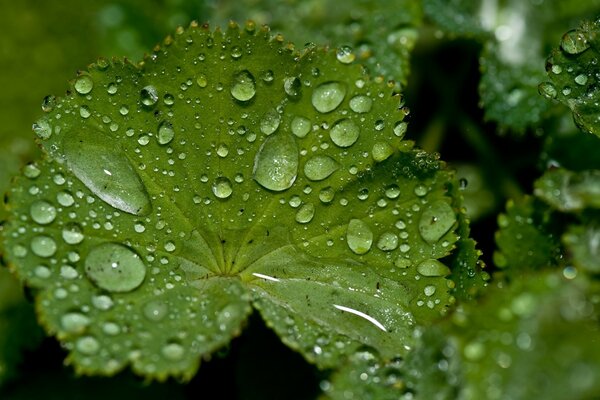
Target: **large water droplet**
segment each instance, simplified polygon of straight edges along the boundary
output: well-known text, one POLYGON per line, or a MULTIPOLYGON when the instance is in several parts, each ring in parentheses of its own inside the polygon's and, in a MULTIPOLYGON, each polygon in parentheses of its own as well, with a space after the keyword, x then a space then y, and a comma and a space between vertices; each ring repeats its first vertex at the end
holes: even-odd
POLYGON ((253 75, 247 70, 243 70, 235 75, 233 79, 233 83, 230 91, 232 96, 239 101, 244 102, 248 101, 254 97, 256 93, 255 80, 253 75))
POLYGON ((147 215, 151 209, 150 199, 140 178, 127 158, 118 148, 110 148, 101 144, 92 144, 85 140, 78 140, 74 138, 65 144, 65 156, 68 165, 79 180, 98 197, 113 207, 125 212, 136 215, 147 215))
POLYGON ((356 57, 351 47, 349 46, 342 46, 337 50, 336 55, 336 57, 338 61, 344 64, 348 64, 352 63, 355 59, 356 57))
POLYGON ((349 105, 351 110, 357 113, 366 113, 370 111, 372 107, 372 100, 368 96, 362 95, 357 95, 350 100, 349 105))
POLYGON ((437 260, 433 259, 428 259, 421 262, 417 267, 417 272, 423 276, 432 277, 436 277, 445 276, 449 275, 451 271, 448 267, 437 260))
POLYGON ((31 244, 31 249, 33 253, 40 257, 48 258, 52 256, 56 253, 57 247, 56 242, 52 238, 47 236, 41 235, 42 236, 37 236, 32 239, 31 244))
POLYGON ((81 227, 76 223, 69 223, 63 228, 62 232, 62 236, 65 243, 73 245, 81 243, 83 241, 84 237, 81 227))
POLYGON ((40 139, 44 140, 49 138, 52 134, 52 129, 50 125, 47 120, 43 119, 41 119, 34 123, 33 122, 32 128, 34 132, 40 139))
POLYGON ((298 148, 293 136, 284 134, 279 134, 266 139, 257 153, 254 164, 253 173, 254 179, 262 186, 267 189, 275 191, 282 191, 291 187, 296 179, 298 170, 298 161, 299 155, 298 148))
POLYGON ((561 40, 561 47, 566 53, 571 54, 578 54, 588 49, 590 45, 583 33, 578 31, 574 29, 564 34, 561 40))
POLYGON ((295 218, 298 223, 304 224, 308 223, 313 219, 315 212, 315 208, 313 204, 312 203, 308 203, 303 205, 302 205, 297 212, 297 213, 295 218))
POLYGON ((355 253, 360 255, 368 252, 371 248, 373 241, 373 234, 368 225, 360 219, 352 219, 348 225, 346 237, 349 248, 355 253))
POLYGON ((93 88, 94 83, 91 77, 92 76, 86 75, 88 74, 85 74, 81 75, 75 80, 74 87, 77 92, 78 93, 83 95, 91 92, 93 88))
POLYGON ((148 85, 141 89, 140 93, 140 97, 141 101, 144 106, 149 108, 153 106, 157 103, 158 99, 158 94, 157 90, 154 86, 150 85, 148 85))
POLYGON ((38 200, 30 205, 30 214, 33 221, 39 224, 44 225, 49 224, 55 220, 57 213, 56 208, 50 203, 46 201, 42 200, 38 200))
POLYGON ((62 328, 66 331, 70 333, 78 334, 82 333, 89 324, 91 320, 87 316, 81 313, 77 312, 69 312, 71 313, 64 314, 61 318, 61 322, 62 328))
POLYGON ((158 143, 162 145, 170 143, 173 139, 175 135, 175 133, 171 123, 167 122, 168 121, 165 121, 161 122, 158 128, 158 132, 157 137, 158 143))
POLYGON ((322 155, 317 155, 312 157, 305 163, 304 168, 304 173, 307 178, 311 180, 316 181, 324 180, 336 171, 340 167, 339 163, 332 158, 328 156, 322 155))
POLYGON ((312 103, 316 110, 322 113, 327 113, 333 111, 341 104, 345 97, 346 93, 346 86, 339 82, 327 82, 321 84, 314 89, 312 96, 312 103))
POLYGON ((217 197, 223 199, 225 199, 232 195, 233 190, 231 182, 228 178, 224 177, 218 177, 215 181, 212 187, 213 194, 217 197))
POLYGON ((260 130, 266 135, 270 135, 275 132, 278 128, 280 124, 281 118, 280 114, 274 109, 267 111, 260 122, 260 130))
POLYGON ((419 223, 419 232, 424 240, 429 243, 435 243, 445 234, 449 231, 456 221, 456 215, 449 204, 442 200, 438 200, 428 206, 422 213, 419 223))
POLYGON ((102 289, 112 292, 128 292, 134 290, 142 284, 146 274, 146 267, 138 254, 131 249, 120 244, 112 243, 105 243, 94 248, 90 251, 85 260, 85 271, 89 279, 96 285, 102 289))
POLYGON ((293 134, 300 138, 304 138, 310 132, 311 128, 311 122, 307 118, 301 117, 295 117, 291 123, 291 130, 293 134))
POLYGON ((360 132, 360 128, 352 120, 348 119, 342 119, 334 124, 330 131, 330 138, 337 146, 342 147, 348 147, 353 145, 358 139, 360 132))

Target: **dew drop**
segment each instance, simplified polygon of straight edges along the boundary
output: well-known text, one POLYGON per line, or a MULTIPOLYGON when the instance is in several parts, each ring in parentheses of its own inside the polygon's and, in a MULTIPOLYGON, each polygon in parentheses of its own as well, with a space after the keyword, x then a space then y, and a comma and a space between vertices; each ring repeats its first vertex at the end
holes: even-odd
POLYGON ((296 77, 289 77, 284 79, 284 90, 287 95, 294 100, 298 99, 301 95, 301 89, 302 85, 300 80, 296 77))
POLYGON ((100 345, 98 341, 94 337, 90 336, 86 336, 81 338, 77 340, 76 345, 76 349, 80 352, 86 355, 93 355, 97 353, 100 349, 100 345))
POLYGON ((398 246, 399 242, 397 235, 391 232, 384 232, 380 237, 377 243, 378 248, 383 251, 391 251, 395 250, 398 246))
POLYGON ((140 94, 140 99, 142 103, 145 107, 151 108, 152 107, 157 103, 158 99, 158 94, 157 90, 154 86, 150 85, 148 85, 141 89, 140 94))
POLYGON ((312 157, 305 163, 304 168, 304 173, 307 178, 314 181, 320 181, 325 179, 335 172, 341 166, 334 159, 328 156, 322 155, 317 155, 312 157))
POLYGON ((254 76, 247 70, 243 70, 234 76, 233 81, 230 92, 234 99, 242 102, 246 102, 250 100, 255 96, 256 92, 256 88, 254 76))
POLYGON ((205 88, 207 86, 208 82, 207 77, 203 74, 199 74, 196 80, 197 85, 201 88, 205 88))
POLYGON ((352 146, 358 139, 360 132, 359 127, 352 120, 348 119, 343 119, 336 122, 333 126, 330 131, 330 137, 334 144, 338 146, 343 148, 352 146))
POLYGON ((421 215, 419 222, 419 233, 426 242, 431 243, 435 243, 450 230, 456 221, 456 215, 449 204, 442 200, 438 200, 428 206, 421 215))
POLYGON ((311 129, 311 122, 307 118, 301 117, 295 117, 291 123, 291 130, 293 134, 300 138, 305 138, 311 129))
POLYGON ((34 179, 38 177, 41 173, 41 172, 40 168, 35 164, 32 163, 28 164, 24 167, 23 172, 26 177, 30 179, 34 179))
POLYGON ((138 254, 131 249, 120 244, 112 243, 104 243, 92 249, 87 256, 85 260, 85 271, 89 279, 97 286, 102 289, 112 292, 128 292, 134 290, 142 284, 146 274, 146 267, 138 254))
POLYGON ((357 95, 352 98, 349 102, 350 109, 357 113, 367 113, 371 111, 373 101, 370 97, 363 95, 357 95))
POLYGON ((82 333, 85 329, 90 323, 90 319, 82 313, 76 312, 69 312, 71 313, 64 314, 61 318, 61 325, 63 329, 69 333, 78 334, 82 333))
POLYGON ((82 242, 84 238, 83 232, 80 226, 76 223, 69 223, 63 228, 62 233, 62 237, 65 243, 73 245, 78 244, 82 242))
POLYGON ((417 272, 423 276, 430 277, 437 277, 446 276, 450 274, 450 269, 439 261, 434 259, 428 259, 421 262, 417 267, 417 272))
POLYGON ((429 285, 424 288, 424 294, 429 297, 435 294, 436 291, 436 287, 432 285, 429 285))
POLYGON ((398 121, 400 122, 396 122, 394 126, 393 131, 396 136, 401 138, 404 137, 408 127, 408 125, 406 122, 398 121))
POLYGON ((215 181, 212 187, 213 194, 217 197, 221 199, 225 199, 231 196, 233 190, 231 182, 228 178, 224 177, 218 177, 215 181))
POLYGON ((167 304, 162 301, 158 300, 152 300, 145 305, 143 309, 144 316, 149 320, 155 322, 161 321, 165 318, 168 313, 168 308, 167 304))
POLYGON ((309 203, 302 205, 298 210, 295 218, 296 222, 303 224, 309 223, 313 218, 315 213, 315 208, 313 204, 312 203, 309 203))
POLYGON ((372 152, 373 159, 377 162, 380 162, 385 160, 390 157, 393 153, 393 149, 388 143, 384 142, 378 142, 373 145, 372 152))
POLYGON ((92 299, 92 303, 98 310, 105 311, 110 309, 113 305, 114 304, 112 298, 106 295, 97 295, 99 296, 94 296, 92 299))
POLYGON ((52 129, 50 125, 47 120, 41 119, 34 123, 33 122, 32 128, 34 132, 40 139, 45 140, 52 136, 52 129))
POLYGON ((348 225, 346 236, 347 243, 350 249, 356 254, 361 255, 367 253, 371 248, 373 241, 373 234, 367 224, 361 220, 357 219, 351 219, 348 225))
POLYGON ((52 238, 47 236, 41 235, 42 236, 37 236, 32 239, 31 244, 31 249, 34 254, 40 257, 47 258, 52 256, 56 253, 57 247, 56 242, 52 238))
POLYGON ((177 361, 183 358, 185 352, 184 347, 177 343, 169 343, 163 347, 161 351, 164 357, 172 361, 177 361))
POLYGON ((564 34, 561 40, 561 47, 566 53, 571 54, 578 54, 588 49, 590 45, 583 33, 578 31, 574 29, 564 34))
POLYGON ((260 130, 266 135, 270 135, 275 132, 278 128, 280 124, 281 118, 280 114, 274 108, 266 113, 263 117, 260 122, 260 130))
POLYGON ((321 189, 319 193, 319 198, 321 202, 325 203, 329 203, 334 200, 335 192, 332 187, 326 187, 322 189, 321 189))
POLYGON ((577 84, 582 86, 587 84, 588 78, 585 74, 578 74, 574 79, 574 80, 577 84))
POLYGON ((311 100, 313 105, 316 110, 322 113, 327 113, 333 111, 341 104, 345 97, 346 93, 346 88, 341 82, 327 82, 321 84, 314 89, 311 100))
POLYGON ((421 197, 425 196, 428 192, 428 190, 426 186, 422 185, 417 185, 416 187, 415 185, 414 191, 415 195, 421 197))
POLYGON ((253 174, 253 178, 262 186, 267 189, 275 191, 282 191, 288 189, 293 185, 298 173, 299 155, 298 148, 293 136, 283 134, 279 134, 267 138, 258 151, 254 161, 253 174))
POLYGON ((338 61, 344 64, 348 64, 352 63, 355 59, 356 57, 351 47, 349 46, 343 46, 338 49, 336 53, 336 57, 338 61))
POLYGON ((65 156, 68 165, 79 180, 97 196, 111 206, 122 211, 136 215, 147 215, 151 209, 150 199, 144 186, 139 176, 125 155, 117 148, 110 148, 101 144, 94 144, 79 140, 71 140, 65 146, 65 156))
POLYGON ((57 213, 56 208, 50 203, 46 201, 42 200, 38 200, 31 204, 30 209, 30 214, 33 221, 39 224, 44 225, 49 224, 55 220, 57 213))
POLYGON ((385 195, 390 199, 395 199, 399 197, 400 195, 400 189, 398 185, 394 184, 393 184, 389 186, 388 186, 385 191, 385 195))
POLYGON ((538 85, 538 91, 540 94, 548 99, 553 99, 557 97, 558 93, 557 89, 556 88, 552 83, 548 82, 544 82, 538 85))
POLYGON ((166 121, 162 121, 164 122, 161 122, 158 128, 157 139, 159 144, 164 145, 170 143, 173 139, 175 135, 175 133, 171 123, 170 123, 166 121))
POLYGON ((61 206, 65 207, 69 207, 73 205, 75 201, 73 197, 69 192, 62 191, 58 193, 56 197, 57 201, 61 206))
POLYGON ((84 74, 82 75, 81 75, 75 80, 74 87, 77 92, 78 93, 84 95, 89 93, 92 91, 94 84, 93 80, 92 80, 91 76, 87 75, 88 74, 84 74))

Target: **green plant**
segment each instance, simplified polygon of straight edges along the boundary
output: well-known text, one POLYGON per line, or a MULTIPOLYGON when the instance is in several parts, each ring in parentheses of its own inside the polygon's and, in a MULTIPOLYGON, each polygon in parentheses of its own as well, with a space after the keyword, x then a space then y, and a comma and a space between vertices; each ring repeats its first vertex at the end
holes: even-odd
MULTIPOLYGON (((2 260, 32 293, 39 323, 67 350, 66 360, 79 375, 115 377, 115 393, 144 393, 127 370, 154 382, 154 388, 172 388, 183 398, 183 383, 202 377, 211 357, 229 359, 226 349, 243 339, 246 325, 250 340, 280 340, 316 368, 305 373, 319 385, 294 395, 339 399, 594 398, 600 394, 599 312, 600 220, 597 23, 588 19, 600 10, 596 1, 570 7, 530 2, 400 1, 376 3, 354 0, 348 10, 337 9, 334 2, 265 2, 153 4, 164 16, 196 15, 222 24, 231 16, 269 23, 273 30, 250 21, 241 27, 231 21, 224 30, 194 23, 166 38, 139 62, 101 58, 76 76, 64 97, 45 96, 42 106, 45 115, 32 125, 43 156, 28 163, 6 191, 1 232, 2 260), (468 63, 458 63, 455 81, 432 62, 432 54, 481 52, 481 82, 468 63), (470 108, 468 97, 457 101, 460 85, 477 85, 484 116, 470 108), (418 90, 443 99, 439 108, 419 98, 418 90), (439 151, 455 159, 457 169, 440 160, 439 151), (287 42, 275 29, 306 46, 299 48, 287 42), (506 141, 515 155, 495 150, 506 141), (560 34, 582 18, 587 18, 579 28, 560 34), (552 100, 567 104, 580 131, 570 122, 570 111, 552 100), (471 147, 476 156, 454 156, 471 147), (531 144, 543 148, 539 155, 531 151, 531 144), (512 157, 529 169, 509 164, 512 157), (497 209, 508 198, 505 211, 497 209), (486 242, 495 233, 495 245, 486 242)), ((18 350, 25 343, 34 348, 40 339, 28 302, 20 296, 18 284, 3 275, 7 296, 0 301, 6 346, 0 346, 0 382, 6 379, 5 394, 18 399, 29 394, 18 386, 18 350)), ((96 6, 107 24, 101 46, 140 55, 140 41, 110 43, 138 23, 136 39, 152 32, 152 7, 142 19, 134 19, 135 3, 106 2, 96 6)), ((250 383, 253 365, 239 355, 238 398, 292 397, 294 389, 258 389, 250 383)), ((15 171, 20 161, 6 156, 7 171, 15 171)), ((273 363, 303 363, 289 355, 273 363)))

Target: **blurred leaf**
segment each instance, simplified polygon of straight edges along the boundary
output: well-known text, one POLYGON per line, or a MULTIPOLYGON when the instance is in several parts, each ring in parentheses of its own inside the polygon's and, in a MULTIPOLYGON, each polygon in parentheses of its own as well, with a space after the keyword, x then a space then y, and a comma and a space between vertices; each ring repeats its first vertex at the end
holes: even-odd
POLYGON ((562 239, 572 256, 575 267, 580 268, 589 272, 596 274, 600 273, 600 218, 586 226, 571 226, 567 232, 563 235, 562 239))
POLYGON ((586 208, 600 208, 600 170, 589 170, 576 173, 563 169, 555 169, 546 172, 543 176, 536 181, 534 185, 534 194, 550 205, 551 207, 564 212, 576 212, 586 208))

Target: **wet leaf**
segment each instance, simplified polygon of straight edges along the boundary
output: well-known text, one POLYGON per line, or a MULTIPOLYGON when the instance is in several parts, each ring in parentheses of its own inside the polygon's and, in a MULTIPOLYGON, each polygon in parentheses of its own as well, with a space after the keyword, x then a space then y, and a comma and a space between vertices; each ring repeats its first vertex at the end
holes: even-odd
POLYGON ((97 63, 77 76, 68 95, 34 127, 48 157, 38 163, 39 174, 23 174, 10 193, 8 207, 12 216, 5 230, 7 258, 27 284, 39 289, 37 300, 40 320, 70 351, 68 359, 83 374, 113 374, 129 364, 139 374, 161 379, 174 375, 188 380, 195 372, 200 361, 239 334, 253 304, 284 342, 320 367, 333 367, 358 348, 368 346, 386 361, 407 353, 415 325, 427 324, 443 315, 452 302, 450 268, 437 260, 452 253, 457 239, 459 201, 452 197, 449 185, 454 176, 436 156, 412 148, 412 142, 401 141, 406 128, 399 98, 392 96, 393 86, 368 77, 360 66, 345 63, 336 52, 310 47, 299 53, 250 22, 243 30, 232 24, 226 33, 192 25, 188 30, 180 29, 139 66, 119 61, 97 63))
POLYGON ((598 225, 600 223, 600 219, 596 219, 595 221, 586 226, 571 226, 563 236, 562 239, 569 252, 570 252, 573 260, 574 266, 583 270, 596 274, 600 273, 600 229, 598 225))
POLYGON ((555 169, 547 172, 534 183, 535 188, 534 191, 535 195, 543 200, 554 208, 564 212, 575 212, 580 211, 586 208, 600 208, 600 170, 586 170, 578 173, 562 169, 555 169))

